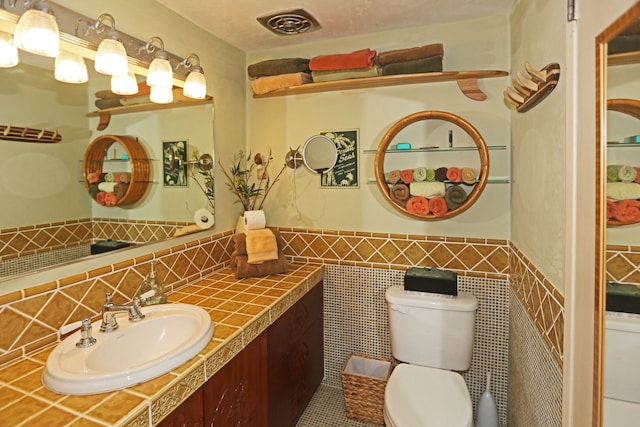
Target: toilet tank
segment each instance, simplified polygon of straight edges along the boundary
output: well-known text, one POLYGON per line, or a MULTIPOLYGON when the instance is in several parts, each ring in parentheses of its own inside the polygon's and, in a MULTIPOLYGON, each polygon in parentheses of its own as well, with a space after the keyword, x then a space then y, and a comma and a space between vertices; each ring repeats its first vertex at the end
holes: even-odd
POLYGON ((640 403, 640 369, 638 369, 638 361, 640 361, 640 316, 632 314, 607 312, 605 318, 605 333, 604 340, 605 344, 604 357, 604 397, 632 402, 640 403))
POLYGON ((477 301, 473 294, 461 293, 454 297, 426 293, 407 291, 397 285, 387 288, 386 295, 389 317, 389 329, 393 357, 403 362, 448 370, 463 371, 469 369, 471 362, 477 301))

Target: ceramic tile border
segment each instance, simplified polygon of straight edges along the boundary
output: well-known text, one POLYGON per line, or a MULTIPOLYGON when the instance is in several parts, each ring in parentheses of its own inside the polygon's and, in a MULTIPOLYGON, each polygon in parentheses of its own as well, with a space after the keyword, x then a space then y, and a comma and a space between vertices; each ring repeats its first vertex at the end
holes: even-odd
POLYGON ((607 245, 606 252, 606 268, 607 280, 620 283, 628 283, 640 285, 640 246, 612 245, 607 245))

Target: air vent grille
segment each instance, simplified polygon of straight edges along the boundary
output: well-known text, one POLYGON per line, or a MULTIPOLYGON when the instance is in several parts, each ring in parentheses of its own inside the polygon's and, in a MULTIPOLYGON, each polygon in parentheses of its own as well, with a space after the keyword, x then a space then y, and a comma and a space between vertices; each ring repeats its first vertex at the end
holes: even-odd
POLYGON ((256 19, 269 30, 279 35, 295 35, 300 34, 318 29, 320 27, 317 21, 309 13, 302 9, 298 9, 290 11, 282 12, 272 15, 264 16, 256 19))

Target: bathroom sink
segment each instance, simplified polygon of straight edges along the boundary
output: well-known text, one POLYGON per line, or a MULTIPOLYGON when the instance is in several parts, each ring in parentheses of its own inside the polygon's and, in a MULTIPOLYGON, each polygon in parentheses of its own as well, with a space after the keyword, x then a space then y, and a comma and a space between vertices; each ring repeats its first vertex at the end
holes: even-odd
POLYGON ((130 323, 125 312, 117 315, 119 328, 109 333, 100 332, 100 320, 92 323, 93 335, 98 341, 88 348, 77 348, 76 344, 80 338, 82 332, 78 331, 68 337, 55 348, 47 359, 42 380, 47 389, 60 393, 78 395, 94 394, 122 389, 151 379, 166 373, 180 366, 196 355, 210 342, 214 328, 208 313, 200 307, 177 303, 143 307, 144 320, 130 323))

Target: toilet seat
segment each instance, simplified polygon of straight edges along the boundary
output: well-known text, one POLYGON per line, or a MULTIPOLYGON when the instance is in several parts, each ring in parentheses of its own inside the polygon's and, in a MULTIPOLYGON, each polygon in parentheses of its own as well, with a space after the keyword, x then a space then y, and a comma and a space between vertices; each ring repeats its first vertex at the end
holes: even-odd
POLYGON ((405 364, 400 364, 395 368, 390 377, 385 390, 384 409, 384 416, 387 427, 443 427, 469 427, 473 426, 472 405, 469 393, 464 379, 456 372, 427 367, 405 364))

